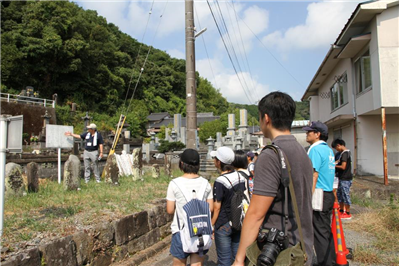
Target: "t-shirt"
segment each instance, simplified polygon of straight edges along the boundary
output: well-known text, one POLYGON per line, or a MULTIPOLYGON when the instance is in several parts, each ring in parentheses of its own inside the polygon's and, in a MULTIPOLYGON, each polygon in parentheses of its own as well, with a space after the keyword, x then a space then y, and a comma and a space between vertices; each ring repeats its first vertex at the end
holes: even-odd
POLYGON ((246 169, 238 169, 237 171, 241 176, 241 177, 245 178, 247 182, 246 183, 246 191, 244 192, 248 199, 249 201, 252 196, 253 190, 253 177, 251 173, 246 169))
POLYGON ((248 171, 251 171, 249 172, 254 171, 255 166, 256 165, 252 162, 248 164, 248 171))
POLYGON ((335 173, 335 158, 332 149, 328 146, 326 142, 323 141, 316 144, 318 145, 313 144, 310 148, 309 153, 309 157, 312 162, 313 167, 318 174, 318 179, 316 184, 316 188, 320 188, 324 191, 331 192, 333 189, 333 185, 335 173))
POLYGON ((234 171, 229 173, 228 173, 218 177, 214 184, 213 193, 213 197, 215 201, 221 202, 221 207, 219 215, 215 224, 215 229, 216 229, 230 221, 229 217, 230 215, 231 199, 233 195, 233 187, 236 190, 241 189, 239 190, 245 191, 245 187, 246 179, 241 176, 238 172, 234 171))
POLYGON ((196 190, 196 193, 200 189, 205 182, 207 182, 207 185, 204 196, 201 200, 213 199, 212 191, 212 187, 206 179, 202 177, 192 178, 193 179, 183 177, 179 177, 172 180, 174 182, 170 182, 168 187, 166 200, 171 201, 175 201, 175 211, 171 227, 172 235, 180 230, 178 225, 180 222, 180 229, 182 229, 183 223, 183 218, 182 218, 184 214, 183 207, 187 202, 186 198, 179 188, 184 188, 188 191, 196 190), (178 224, 177 217, 177 213, 179 217, 179 222, 178 224), (177 188, 176 182, 179 186, 177 188))
POLYGON ((351 170, 351 160, 350 151, 348 150, 344 150, 340 155, 339 159, 338 160, 338 164, 336 165, 342 165, 342 162, 346 162, 346 166, 345 170, 340 169, 336 169, 337 175, 341 181, 348 181, 353 179, 352 173, 351 170))
MULTIPOLYGON (((292 135, 282 135, 277 137, 273 140, 273 144, 279 146, 285 153, 291 168, 291 172, 298 208, 303 234, 306 252, 308 256, 308 266, 311 263, 313 254, 313 232, 312 217, 313 213, 311 201, 312 197, 313 170, 311 162, 304 149, 292 135)), ((253 194, 264 196, 274 197, 274 200, 265 217, 264 224, 264 228, 276 228, 283 231, 283 224, 285 223, 283 215, 284 206, 283 201, 284 188, 281 184, 281 166, 280 157, 272 149, 264 149, 260 154, 256 163, 255 168, 254 189, 253 194)), ((288 208, 289 221, 287 227, 287 232, 291 247, 300 241, 295 215, 292 205, 291 197, 289 197, 288 208)))
POLYGON ((98 150, 98 147, 100 144, 104 144, 103 138, 99 132, 95 132, 97 133, 97 144, 98 145, 94 146, 94 135, 92 135, 88 132, 85 132, 80 135, 80 136, 82 140, 85 140, 85 150, 90 151, 98 150))

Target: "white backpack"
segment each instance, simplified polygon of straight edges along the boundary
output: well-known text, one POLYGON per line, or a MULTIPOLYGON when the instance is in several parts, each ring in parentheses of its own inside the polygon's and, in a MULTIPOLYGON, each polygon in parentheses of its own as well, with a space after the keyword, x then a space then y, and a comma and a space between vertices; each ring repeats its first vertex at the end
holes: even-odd
POLYGON ((184 216, 182 217, 183 223, 182 227, 180 226, 179 217, 177 213, 177 220, 184 252, 189 253, 195 253, 199 252, 199 255, 202 256, 204 250, 208 250, 212 244, 211 234, 212 235, 211 215, 208 202, 206 201, 205 192, 209 181, 205 180, 204 181, 198 192, 194 190, 190 193, 178 186, 177 182, 174 182, 184 196, 187 202, 183 207, 184 216))

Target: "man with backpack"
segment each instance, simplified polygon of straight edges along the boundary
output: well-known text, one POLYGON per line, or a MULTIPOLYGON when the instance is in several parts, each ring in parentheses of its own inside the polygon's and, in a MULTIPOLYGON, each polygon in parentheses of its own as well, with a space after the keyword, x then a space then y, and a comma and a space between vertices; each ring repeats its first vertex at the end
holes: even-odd
POLYGON ((214 226, 214 231, 216 248, 218 260, 218 266, 230 266, 235 257, 240 241, 240 236, 241 222, 245 211, 248 206, 248 198, 245 202, 246 197, 244 194, 246 180, 236 171, 232 165, 235 157, 233 150, 227 147, 220 147, 216 151, 212 151, 211 155, 214 160, 215 167, 218 169, 221 175, 217 178, 214 184, 213 194, 214 196, 214 212, 212 218, 212 223, 214 226))
MULTIPOLYGON (((291 168, 292 183, 296 196, 297 208, 299 213, 304 245, 300 248, 306 253, 306 265, 311 265, 313 257, 313 237, 312 214, 312 165, 304 149, 291 134, 291 125, 295 115, 296 104, 289 95, 281 92, 272 92, 261 99, 258 105, 260 126, 264 136, 272 140, 272 144, 278 146, 284 153, 291 168)), ((243 266, 246 258, 246 249, 257 240, 260 228, 268 231, 268 241, 275 231, 283 232, 287 229, 287 236, 284 232, 284 245, 291 247, 300 242, 298 224, 295 217, 292 200, 288 201, 288 220, 285 224, 284 205, 284 187, 282 183, 282 162, 277 154, 271 149, 265 148, 259 155, 256 163, 253 196, 244 220, 241 233, 241 240, 234 264, 236 266, 243 266)), ((291 192, 287 198, 291 199, 291 192)), ((273 241, 274 248, 276 243, 273 241)))
POLYGON ((171 224, 172 240, 170 251, 173 257, 173 266, 180 266, 186 265, 187 258, 190 256, 190 265, 197 266, 202 266, 204 258, 203 255, 207 253, 212 242, 211 238, 212 234, 211 213, 213 210, 213 201, 212 188, 208 181, 198 175, 200 164, 200 157, 197 151, 193 149, 187 149, 182 153, 179 164, 179 168, 185 173, 182 176, 174 179, 169 183, 167 194, 167 213, 175 215, 171 224))

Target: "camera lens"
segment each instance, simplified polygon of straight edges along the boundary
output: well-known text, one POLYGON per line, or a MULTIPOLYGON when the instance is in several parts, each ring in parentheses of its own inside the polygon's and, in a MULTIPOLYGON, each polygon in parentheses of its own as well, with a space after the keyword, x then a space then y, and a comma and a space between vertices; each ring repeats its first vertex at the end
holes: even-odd
POLYGON ((266 243, 263 248, 261 253, 258 258, 257 265, 260 266, 270 266, 274 265, 275 262, 279 253, 280 253, 280 249, 276 244, 272 243, 266 243))

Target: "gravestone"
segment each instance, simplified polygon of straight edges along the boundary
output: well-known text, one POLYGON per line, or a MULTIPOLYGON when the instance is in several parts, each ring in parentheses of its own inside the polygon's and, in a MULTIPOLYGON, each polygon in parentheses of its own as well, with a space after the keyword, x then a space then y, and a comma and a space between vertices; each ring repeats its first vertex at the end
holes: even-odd
POLYGON ((143 179, 142 174, 142 153, 141 148, 137 148, 133 150, 133 161, 132 165, 133 175, 133 181, 140 180, 142 180, 143 179))
POLYGON ((107 158, 107 160, 106 164, 104 168, 105 182, 107 183, 111 183, 116 185, 119 184, 119 170, 116 157, 114 153, 107 158))
POLYGON ((159 165, 155 164, 152 166, 152 177, 155 178, 159 178, 160 174, 160 169, 159 165))
POLYGON ((64 166, 64 183, 63 181, 64 186, 64 190, 76 190, 81 187, 80 186, 80 169, 81 163, 79 159, 76 155, 70 155, 64 166))
POLYGON ((25 192, 25 187, 23 182, 22 173, 23 171, 21 166, 15 163, 7 163, 6 165, 5 178, 5 198, 7 199, 8 197, 17 196, 23 196, 24 190, 25 192))
POLYGON ((39 190, 39 185, 38 168, 38 164, 34 162, 32 162, 27 164, 27 178, 28 188, 28 192, 38 192, 39 190))
POLYGON ((165 162, 165 175, 169 176, 167 177, 172 177, 171 162, 171 156, 174 154, 170 153, 165 153, 165 158, 164 156, 165 162))

